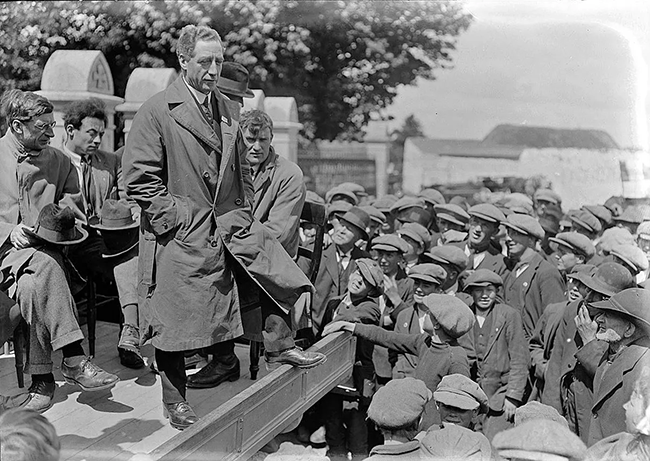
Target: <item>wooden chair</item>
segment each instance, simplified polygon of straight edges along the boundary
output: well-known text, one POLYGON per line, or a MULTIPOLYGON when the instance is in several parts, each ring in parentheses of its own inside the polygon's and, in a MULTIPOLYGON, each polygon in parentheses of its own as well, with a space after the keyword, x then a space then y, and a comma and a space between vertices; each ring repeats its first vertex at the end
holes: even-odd
MULTIPOLYGON (((301 214, 301 221, 310 223, 316 226, 317 230, 313 247, 313 249, 299 247, 298 256, 309 260, 309 266, 306 274, 311 282, 314 283, 320 266, 326 221, 325 205, 309 202, 305 202, 301 214)), ((262 331, 264 327, 261 323, 261 309, 258 296, 256 306, 242 306, 242 321, 246 322, 247 320, 256 325, 255 329, 259 328, 259 332, 252 333, 245 333, 244 338, 250 341, 250 345, 249 355, 250 361, 250 365, 249 369, 252 380, 256 380, 259 370, 259 360, 261 356, 263 348, 262 331)))

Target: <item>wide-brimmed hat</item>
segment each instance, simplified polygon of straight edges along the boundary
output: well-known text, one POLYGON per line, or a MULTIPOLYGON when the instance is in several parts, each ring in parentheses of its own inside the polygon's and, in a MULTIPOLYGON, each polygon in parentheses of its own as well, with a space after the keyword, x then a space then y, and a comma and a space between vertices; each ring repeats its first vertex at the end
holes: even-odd
POLYGON ((89 226, 102 231, 118 231, 136 228, 139 224, 138 221, 134 220, 129 206, 125 202, 108 198, 103 205, 99 215, 89 219, 89 226))
POLYGON ((361 231, 362 237, 364 240, 368 240, 369 237, 367 233, 367 229, 370 223, 370 217, 367 213, 357 206, 353 206, 342 216, 339 219, 339 221, 344 221, 352 225, 361 231))
POLYGON ((73 210, 68 207, 63 208, 56 204, 48 204, 42 208, 40 212, 33 230, 26 230, 26 233, 43 241, 59 245, 71 245, 79 243, 85 240, 88 236, 87 231, 77 224, 73 210))
POLYGON ((611 296, 626 289, 634 286, 634 281, 629 270, 617 263, 607 262, 600 265, 595 272, 590 276, 586 273, 578 273, 572 277, 581 282, 589 288, 597 292, 607 296, 611 296))
POLYGON ((250 98, 254 97, 254 93, 248 88, 249 78, 249 72, 243 65, 235 62, 224 62, 221 71, 217 84, 219 91, 228 95, 232 95, 244 98, 250 98))
POLYGON ((643 288, 630 288, 613 295, 607 300, 589 304, 590 310, 596 310, 613 312, 630 319, 637 325, 642 328, 647 332, 650 332, 650 295, 650 291, 643 288))

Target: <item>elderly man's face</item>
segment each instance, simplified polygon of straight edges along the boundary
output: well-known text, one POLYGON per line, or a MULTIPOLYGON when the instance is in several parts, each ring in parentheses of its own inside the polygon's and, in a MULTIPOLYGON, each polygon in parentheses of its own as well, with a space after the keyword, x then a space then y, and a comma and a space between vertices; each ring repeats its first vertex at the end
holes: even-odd
POLYGON ((262 164, 268 157, 270 153, 271 143, 273 137, 270 128, 266 127, 259 129, 248 127, 244 133, 244 139, 248 148, 247 159, 251 166, 256 166, 262 164))
POLYGON ((201 93, 207 94, 216 90, 219 77, 224 59, 223 52, 223 46, 219 41, 213 40, 205 41, 199 40, 196 44, 191 58, 183 56, 179 57, 180 66, 185 73, 185 77, 188 84, 201 93))
POLYGON ((50 140, 54 137, 54 133, 53 128, 55 124, 53 114, 47 113, 33 118, 28 121, 14 121, 13 125, 16 135, 26 149, 39 151, 44 149, 48 145, 50 140))
POLYGON ((626 337, 626 332, 629 337, 629 330, 631 323, 627 320, 610 312, 604 311, 599 311, 595 316, 594 320, 596 321, 598 328, 596 335, 597 339, 613 344, 619 343, 622 339, 626 337))

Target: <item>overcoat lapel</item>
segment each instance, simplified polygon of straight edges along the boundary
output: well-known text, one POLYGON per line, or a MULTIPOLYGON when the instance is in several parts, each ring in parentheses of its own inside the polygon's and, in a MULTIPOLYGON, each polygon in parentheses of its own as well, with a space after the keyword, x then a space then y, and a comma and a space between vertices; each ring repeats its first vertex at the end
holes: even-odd
MULTIPOLYGON (((621 355, 614 360, 611 365, 600 377, 602 379, 595 379, 594 383, 600 385, 594 391, 594 401, 592 408, 597 408, 603 400, 607 398, 616 388, 622 385, 623 379, 623 375, 635 367, 637 363, 648 350, 646 347, 635 345, 630 345, 623 351, 621 355)), ((606 355, 605 353, 602 360, 606 360, 606 355)))
POLYGON ((325 267, 329 274, 334 284, 338 289, 339 281, 338 262, 336 258, 336 249, 332 247, 333 251, 324 251, 324 257, 325 267))
POLYGON ((501 311, 496 309, 497 306, 495 304, 493 311, 494 318, 488 341, 484 354, 484 357, 488 355, 499 337, 503 333, 505 325, 505 317, 501 311))
POLYGON ((213 94, 217 99, 220 119, 220 125, 222 137, 222 148, 220 145, 220 150, 222 153, 219 175, 215 196, 215 201, 219 194, 221 187, 222 181, 225 176, 225 171, 231 163, 233 170, 237 169, 241 173, 241 166, 238 167, 234 164, 240 160, 236 159, 231 162, 231 157, 233 153, 239 127, 239 123, 235 118, 231 116, 231 112, 227 106, 224 97, 220 95, 213 94))

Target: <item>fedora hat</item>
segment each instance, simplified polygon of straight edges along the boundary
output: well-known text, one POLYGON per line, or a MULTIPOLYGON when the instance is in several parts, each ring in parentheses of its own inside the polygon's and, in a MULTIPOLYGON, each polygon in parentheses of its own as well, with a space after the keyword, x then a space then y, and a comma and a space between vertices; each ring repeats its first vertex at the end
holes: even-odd
POLYGON ((224 62, 221 71, 217 84, 219 91, 227 95, 232 95, 244 98, 250 98, 254 97, 254 93, 248 88, 249 78, 249 71, 242 65, 235 62, 224 62))
POLYGON ((368 240, 369 237, 367 233, 367 229, 370 224, 370 217, 367 213, 357 206, 353 206, 342 216, 338 219, 341 221, 344 221, 350 224, 359 229, 364 240, 368 240))
POLYGON ((101 209, 100 215, 89 219, 89 226, 102 231, 118 231, 136 228, 139 224, 132 216, 131 211, 128 205, 122 201, 111 199, 107 199, 101 209))
POLYGON ((56 204, 48 204, 42 208, 39 214, 33 230, 26 230, 26 233, 40 240, 50 243, 61 245, 71 245, 79 243, 86 239, 88 235, 87 231, 81 228, 76 222, 74 213, 72 209, 68 207, 63 208, 56 204))

